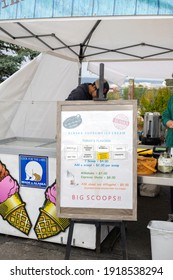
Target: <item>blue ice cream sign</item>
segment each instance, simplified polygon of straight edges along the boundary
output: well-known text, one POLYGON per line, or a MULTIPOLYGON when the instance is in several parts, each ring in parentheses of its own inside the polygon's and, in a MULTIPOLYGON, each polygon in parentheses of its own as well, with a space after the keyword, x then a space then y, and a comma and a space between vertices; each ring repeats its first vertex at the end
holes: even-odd
POLYGON ((19 181, 21 185, 29 187, 44 188, 48 185, 48 157, 42 157, 26 155, 19 155, 19 169, 20 167, 19 181))

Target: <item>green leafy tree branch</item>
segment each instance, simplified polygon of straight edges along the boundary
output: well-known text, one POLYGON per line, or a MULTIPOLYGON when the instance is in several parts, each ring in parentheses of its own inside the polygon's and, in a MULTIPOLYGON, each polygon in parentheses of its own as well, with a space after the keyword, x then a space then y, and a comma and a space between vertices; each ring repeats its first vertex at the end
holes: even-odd
POLYGON ((39 54, 38 52, 28 49, 12 44, 1 41, 0 42, 0 83, 1 83, 17 71, 21 68, 22 63, 26 62, 27 60, 31 60, 39 54))

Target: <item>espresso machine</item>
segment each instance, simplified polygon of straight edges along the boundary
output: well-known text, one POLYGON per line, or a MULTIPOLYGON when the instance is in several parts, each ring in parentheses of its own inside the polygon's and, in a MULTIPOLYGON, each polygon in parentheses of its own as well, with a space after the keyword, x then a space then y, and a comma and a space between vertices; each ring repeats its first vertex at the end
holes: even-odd
POLYGON ((160 145, 161 143, 161 139, 160 135, 161 131, 161 116, 159 112, 146 112, 144 116, 144 126, 142 140, 141 138, 142 144, 149 145, 160 145))

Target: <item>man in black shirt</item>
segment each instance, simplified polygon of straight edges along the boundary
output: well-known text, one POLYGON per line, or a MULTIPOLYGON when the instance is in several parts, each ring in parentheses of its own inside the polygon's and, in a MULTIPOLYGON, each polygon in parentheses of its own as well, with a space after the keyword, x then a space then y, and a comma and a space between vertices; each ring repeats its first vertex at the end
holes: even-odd
MULTIPOLYGON (((93 84, 91 83, 86 83, 78 85, 75 89, 73 89, 66 100, 92 100, 94 98, 98 97, 97 94, 99 87, 99 80, 96 80, 93 84)), ((103 90, 104 97, 106 97, 106 95, 109 90, 109 85, 107 81, 105 80, 104 79, 103 90)))

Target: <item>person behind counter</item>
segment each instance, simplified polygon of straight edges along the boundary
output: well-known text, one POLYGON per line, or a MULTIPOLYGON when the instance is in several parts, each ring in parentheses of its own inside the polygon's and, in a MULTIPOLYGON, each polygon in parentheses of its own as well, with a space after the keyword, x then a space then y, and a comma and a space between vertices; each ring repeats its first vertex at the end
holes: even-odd
MULTIPOLYGON (((173 147, 173 95, 171 95, 170 100, 169 98, 167 106, 166 108, 162 114, 162 121, 163 125, 167 128, 166 141, 166 146, 169 147, 173 147)), ((170 204, 171 214, 168 215, 168 220, 173 222, 173 187, 170 187, 170 204)))
MULTIPOLYGON (((72 91, 69 95, 66 100, 92 100, 94 98, 98 97, 97 94, 99 87, 99 80, 97 80, 93 83, 84 83, 79 85, 74 89, 72 91)), ((106 95, 109 90, 109 85, 107 81, 105 80, 104 79, 103 90, 103 94, 106 99, 106 95)))

